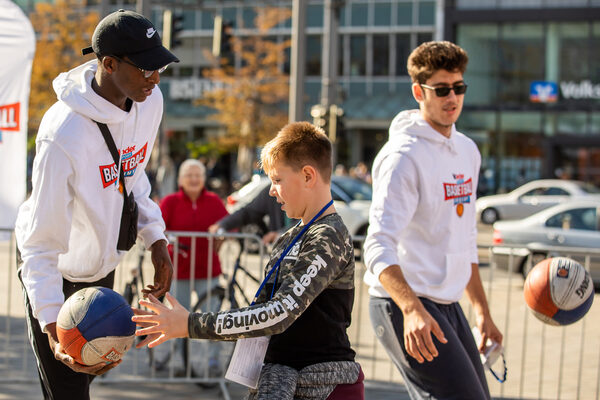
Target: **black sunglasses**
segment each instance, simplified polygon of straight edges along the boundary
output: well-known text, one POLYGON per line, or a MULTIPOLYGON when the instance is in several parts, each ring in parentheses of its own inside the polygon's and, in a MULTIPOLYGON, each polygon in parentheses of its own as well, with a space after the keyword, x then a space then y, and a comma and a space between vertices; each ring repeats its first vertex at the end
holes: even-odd
POLYGON ((445 97, 449 95, 452 89, 456 95, 461 95, 466 93, 467 88, 467 84, 461 84, 450 87, 446 86, 440 87, 434 87, 424 84, 420 84, 420 86, 434 91, 437 97, 445 97))
MULTIPOLYGON (((111 56, 121 62, 128 64, 137 68, 141 71, 145 78, 147 79, 151 77, 155 71, 156 70, 145 70, 141 68, 129 61, 120 57, 116 56, 111 56)), ((157 70, 159 74, 165 71, 168 66, 169 65, 166 65, 157 70)))

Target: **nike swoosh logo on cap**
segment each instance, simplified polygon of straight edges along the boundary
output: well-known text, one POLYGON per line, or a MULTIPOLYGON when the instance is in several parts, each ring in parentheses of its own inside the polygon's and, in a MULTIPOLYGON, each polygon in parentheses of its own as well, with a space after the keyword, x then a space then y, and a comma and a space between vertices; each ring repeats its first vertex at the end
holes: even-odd
POLYGON ((149 28, 147 31, 146 36, 148 38, 152 38, 153 36, 156 32, 157 31, 153 28, 149 28))

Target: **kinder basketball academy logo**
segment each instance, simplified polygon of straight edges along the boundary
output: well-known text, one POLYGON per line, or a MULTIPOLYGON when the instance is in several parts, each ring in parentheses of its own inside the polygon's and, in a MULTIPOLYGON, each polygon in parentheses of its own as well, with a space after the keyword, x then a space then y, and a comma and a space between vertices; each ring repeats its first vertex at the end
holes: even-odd
POLYGON ((443 183, 444 189, 445 200, 452 200, 456 208, 456 212, 459 217, 462 217, 464 210, 464 203, 470 203, 470 198, 473 192, 473 186, 471 177, 466 182, 463 174, 453 174, 453 177, 456 181, 456 183, 443 183))
POLYGON ((5 105, 0 106, 0 142, 2 142, 2 131, 20 131, 20 102, 11 104, 5 105))
MULTIPOLYGON (((146 142, 139 151, 135 152, 135 145, 127 148, 122 153, 121 160, 121 167, 123 170, 125 177, 133 176, 139 164, 143 163, 146 157, 147 151, 147 144, 146 142)), ((117 167, 115 163, 99 166, 103 188, 105 188, 113 184, 118 180, 119 176, 117 167)))
POLYGON ((119 352, 114 348, 111 348, 111 350, 102 356, 103 359, 109 362, 115 362, 119 360, 123 357, 123 354, 119 352))

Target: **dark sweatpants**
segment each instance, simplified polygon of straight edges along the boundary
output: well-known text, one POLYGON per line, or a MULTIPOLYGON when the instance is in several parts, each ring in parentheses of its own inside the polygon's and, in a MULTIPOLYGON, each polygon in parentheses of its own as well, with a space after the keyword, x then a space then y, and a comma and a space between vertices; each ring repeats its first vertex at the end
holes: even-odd
POLYGON ((403 333, 403 314, 391 298, 371 297, 369 306, 372 325, 378 338, 401 373, 406 383, 410 397, 414 400, 430 399, 459 400, 479 400, 490 399, 489 390, 477 347, 467 321, 459 304, 439 304, 425 298, 420 298, 426 309, 438 323, 448 341, 445 345, 432 336, 439 355, 430 362, 425 360, 421 365, 406 352, 403 333))
MULTIPOLYGON (((42 332, 38 321, 33 315, 27 292, 23 286, 24 298, 28 329, 28 336, 36 358, 39 376, 44 399, 57 400, 89 400, 89 386, 95 376, 74 371, 60 361, 56 360, 49 345, 47 333, 42 332)), ((102 286, 112 289, 114 282, 114 271, 99 281, 88 283, 81 282, 75 283, 63 280, 63 292, 66 298, 82 288, 93 286, 102 286)), ((17 264, 19 268, 22 263, 18 255, 17 264)), ((21 279, 21 270, 19 269, 19 279, 21 279)))

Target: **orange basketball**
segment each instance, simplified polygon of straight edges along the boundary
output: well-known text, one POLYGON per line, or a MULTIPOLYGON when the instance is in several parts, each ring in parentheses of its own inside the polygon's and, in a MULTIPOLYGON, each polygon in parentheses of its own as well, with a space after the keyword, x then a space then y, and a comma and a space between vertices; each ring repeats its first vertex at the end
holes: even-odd
POLYGON ((588 311, 593 303, 594 291, 592 280, 590 275, 581 264, 569 258, 561 257, 544 259, 534 267, 527 276, 524 287, 525 301, 536 317, 546 323, 553 325, 567 325, 575 322, 582 318, 588 311))

